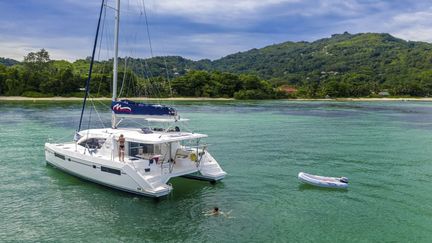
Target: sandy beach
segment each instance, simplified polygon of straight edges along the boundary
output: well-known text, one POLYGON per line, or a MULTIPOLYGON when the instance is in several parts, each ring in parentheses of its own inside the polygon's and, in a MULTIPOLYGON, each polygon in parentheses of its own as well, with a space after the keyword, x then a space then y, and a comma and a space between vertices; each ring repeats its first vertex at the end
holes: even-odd
MULTIPOLYGON (((54 97, 34 98, 30 97, 12 96, 0 96, 0 101, 81 101, 84 99, 81 97, 54 97)), ((223 101, 236 100, 233 98, 219 98, 197 97, 186 97, 164 98, 156 98, 136 97, 131 97, 130 100, 153 100, 158 101, 156 100, 178 101, 223 101)), ((100 97, 98 98, 91 98, 94 100, 107 101, 111 100, 111 98, 105 97, 100 97)))
MULTIPOLYGON (((289 99, 287 100, 300 101, 358 101, 360 102, 365 101, 428 101, 428 102, 432 101, 432 98, 417 98, 411 97, 413 98, 346 98, 324 99, 289 99)), ((54 101, 80 101, 84 98, 78 97, 52 97, 36 98, 16 96, 0 96, 0 101, 54 101)), ((135 97, 131 97, 130 100, 146 100, 155 101, 159 100, 174 101, 231 101, 236 100, 233 98, 219 98, 197 97, 185 97, 163 98, 157 98, 135 97)), ((101 97, 99 98, 92 98, 93 100, 108 101, 112 99, 108 97, 101 97)))
POLYGON ((358 102, 367 101, 432 101, 432 98, 417 98, 412 97, 408 98, 344 98, 324 99, 295 99, 293 100, 304 101, 360 101, 358 102))

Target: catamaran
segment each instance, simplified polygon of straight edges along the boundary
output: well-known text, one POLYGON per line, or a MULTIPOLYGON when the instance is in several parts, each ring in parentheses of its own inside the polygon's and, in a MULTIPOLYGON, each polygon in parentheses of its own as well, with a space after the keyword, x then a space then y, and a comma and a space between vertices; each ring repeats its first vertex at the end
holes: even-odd
POLYGON ((120 21, 120 0, 116 0, 115 15, 114 38, 113 80, 111 127, 81 130, 83 113, 89 93, 90 82, 102 13, 105 4, 105 0, 102 0, 93 51, 79 125, 73 140, 65 143, 45 143, 45 150, 46 162, 54 167, 73 175, 102 185, 136 194, 153 197, 160 197, 169 194, 173 189, 169 182, 171 178, 181 176, 214 182, 223 179, 227 174, 207 150, 208 145, 201 142, 208 135, 182 130, 180 124, 187 119, 180 118, 175 108, 163 105, 140 103, 125 99, 117 99, 118 40, 120 21), (150 124, 157 124, 156 126, 132 127, 119 127, 123 120, 131 117, 145 120, 150 124))

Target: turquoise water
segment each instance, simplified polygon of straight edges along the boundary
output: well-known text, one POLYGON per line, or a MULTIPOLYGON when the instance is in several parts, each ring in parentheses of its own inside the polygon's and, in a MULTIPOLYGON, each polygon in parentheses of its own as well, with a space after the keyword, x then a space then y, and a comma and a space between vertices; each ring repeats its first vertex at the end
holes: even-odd
MULTIPOLYGON (((191 119, 189 126, 200 132, 209 134, 210 151, 229 174, 223 182, 216 184, 179 178, 171 181, 174 187, 172 195, 158 201, 114 190, 81 180, 45 165, 43 145, 48 137, 59 139, 72 135, 79 119, 80 103, 0 102, 0 208, 0 241, 44 241, 48 240, 116 242, 120 241, 209 242, 394 242, 429 242, 432 236, 432 104, 419 102, 317 102, 265 101, 261 102, 180 102, 175 105, 183 116, 191 119), (332 176, 346 176, 350 178, 350 188, 346 191, 315 188, 298 183, 297 175, 299 171, 332 176), (232 218, 203 216, 202 212, 210 209, 218 205, 223 212, 231 211, 232 218)), ((100 116, 110 116, 107 111, 100 116)), ((99 120, 93 112, 94 121, 99 120)))

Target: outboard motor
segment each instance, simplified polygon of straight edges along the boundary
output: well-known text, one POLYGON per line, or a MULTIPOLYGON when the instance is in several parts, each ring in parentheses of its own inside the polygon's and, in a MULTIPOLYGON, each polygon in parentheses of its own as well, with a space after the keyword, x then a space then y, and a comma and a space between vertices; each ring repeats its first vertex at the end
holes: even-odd
POLYGON ((342 177, 338 180, 343 183, 348 183, 348 178, 344 177, 342 177))

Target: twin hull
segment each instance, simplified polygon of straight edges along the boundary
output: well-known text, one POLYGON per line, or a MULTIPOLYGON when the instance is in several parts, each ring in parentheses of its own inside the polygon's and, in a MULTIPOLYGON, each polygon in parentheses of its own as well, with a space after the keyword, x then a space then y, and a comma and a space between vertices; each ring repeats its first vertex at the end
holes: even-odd
MULTIPOLYGON (((199 171, 198 168, 191 169, 177 173, 158 174, 153 173, 147 175, 144 170, 140 171, 133 167, 128 163, 122 163, 92 156, 90 162, 87 155, 77 152, 72 149, 73 144, 63 145, 65 144, 55 144, 45 143, 45 153, 47 163, 55 167, 68 173, 87 180, 110 187, 136 194, 153 197, 160 197, 169 194, 173 188, 165 183, 172 177, 187 175, 199 171)), ((209 176, 203 175, 201 179, 216 181, 222 179, 226 173, 222 171, 222 173, 218 173, 209 176)), ((202 171, 213 166, 203 166, 202 171)))

